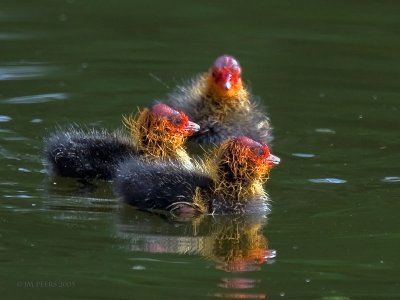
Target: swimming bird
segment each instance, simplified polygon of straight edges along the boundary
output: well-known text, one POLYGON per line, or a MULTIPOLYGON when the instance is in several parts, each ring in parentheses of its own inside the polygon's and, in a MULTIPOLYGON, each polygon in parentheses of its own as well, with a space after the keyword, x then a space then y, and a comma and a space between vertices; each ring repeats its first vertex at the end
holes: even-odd
POLYGON ((199 129, 198 125, 190 121, 184 113, 179 112, 164 104, 157 102, 149 108, 146 108, 135 116, 124 117, 124 123, 130 132, 130 136, 121 130, 111 132, 104 129, 99 130, 95 129, 86 130, 76 127, 65 130, 58 130, 45 140, 45 157, 52 172, 58 175, 63 176, 87 179, 112 179, 117 166, 120 162, 129 158, 135 159, 141 157, 147 160, 172 160, 179 165, 191 167, 191 161, 183 145, 187 137, 199 129))
POLYGON ((270 169, 281 162, 279 158, 271 154, 267 145, 259 143, 245 136, 240 136, 228 140, 209 152, 204 162, 197 163, 195 168, 189 169, 173 162, 158 161, 150 162, 143 160, 128 160, 119 165, 114 182, 116 192, 126 202, 143 210, 168 210, 174 213, 189 213, 222 214, 226 213, 255 212, 266 210, 268 197, 262 186, 267 181, 270 169))
POLYGON ((270 122, 264 110, 242 80, 242 70, 240 64, 234 57, 227 55, 222 55, 215 60, 209 71, 198 75, 194 78, 186 85, 178 86, 169 96, 167 102, 170 106, 187 114, 190 119, 200 125, 200 130, 188 139, 203 144, 217 144, 221 143, 227 139, 237 136, 244 135, 262 143, 269 143, 272 139, 272 130, 270 122))

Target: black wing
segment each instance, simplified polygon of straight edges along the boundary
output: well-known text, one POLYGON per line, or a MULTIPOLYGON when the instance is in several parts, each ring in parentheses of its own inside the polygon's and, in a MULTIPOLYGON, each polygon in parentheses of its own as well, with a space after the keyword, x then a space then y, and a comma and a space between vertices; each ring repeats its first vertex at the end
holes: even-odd
POLYGON ((114 181, 116 192, 121 196, 124 201, 141 209, 167 209, 171 204, 182 201, 192 203, 196 188, 205 189, 210 189, 213 185, 213 181, 206 175, 199 171, 188 169, 176 163, 170 162, 148 162, 134 157, 129 160, 120 164, 116 177, 114 181))
POLYGON ((90 179, 96 178, 103 179, 111 179, 115 172, 118 163, 130 156, 138 154, 127 137, 121 132, 110 132, 103 130, 100 131, 96 130, 85 131, 81 129, 72 128, 67 130, 60 130, 54 133, 45 140, 45 157, 52 171, 61 176, 90 179))

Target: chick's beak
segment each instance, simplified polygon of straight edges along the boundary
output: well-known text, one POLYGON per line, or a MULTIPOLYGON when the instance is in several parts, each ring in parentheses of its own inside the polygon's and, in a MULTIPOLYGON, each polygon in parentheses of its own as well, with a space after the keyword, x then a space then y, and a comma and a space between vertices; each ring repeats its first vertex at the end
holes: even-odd
POLYGON ((185 131, 188 131, 192 133, 196 132, 200 130, 200 125, 199 125, 196 123, 189 121, 189 122, 185 129, 187 130, 185 131))
POLYGON ((270 167, 273 167, 279 164, 281 160, 280 159, 280 158, 274 155, 270 154, 267 158, 267 161, 270 167))
POLYGON ((224 83, 224 86, 225 90, 229 90, 231 87, 231 83, 232 82, 228 81, 224 83))
POLYGON ((232 85, 231 81, 232 79, 232 74, 228 73, 229 74, 225 74, 227 75, 223 77, 225 77, 223 81, 223 86, 225 90, 227 90, 231 89, 232 85))

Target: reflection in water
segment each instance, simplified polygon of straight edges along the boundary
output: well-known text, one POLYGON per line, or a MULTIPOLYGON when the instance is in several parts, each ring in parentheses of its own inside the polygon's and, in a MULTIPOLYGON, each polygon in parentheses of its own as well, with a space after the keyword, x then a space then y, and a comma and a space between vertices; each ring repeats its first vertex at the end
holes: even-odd
POLYGON ((217 287, 229 290, 225 292, 214 293, 215 297, 261 299, 266 297, 266 293, 249 293, 244 291, 260 286, 261 278, 254 278, 254 272, 251 278, 246 277, 243 273, 248 272, 260 271, 262 266, 268 260, 275 257, 275 251, 269 249, 267 240, 263 233, 263 228, 266 224, 266 218, 262 215, 232 216, 202 216, 193 220, 171 219, 162 214, 160 219, 149 218, 150 214, 132 210, 127 207, 127 209, 121 209, 116 227, 117 236, 128 241, 129 250, 133 251, 155 253, 167 253, 200 255, 214 261, 216 269, 226 271, 217 286, 217 287), (231 275, 226 276, 227 272, 231 275))
MULTIPOLYGON (((261 270, 265 263, 275 257, 275 251, 269 249, 267 238, 262 234, 267 220, 264 215, 220 216, 202 216, 195 218, 174 217, 170 214, 157 214, 139 211, 114 199, 111 194, 110 186, 107 182, 94 184, 80 183, 73 179, 56 177, 49 182, 46 194, 53 195, 43 203, 45 210, 60 211, 53 218, 59 220, 73 221, 78 220, 99 220, 104 217, 103 213, 115 213, 117 217, 116 226, 116 237, 125 240, 129 251, 153 253, 154 254, 165 253, 187 255, 199 255, 215 262, 215 269, 224 273, 215 285, 216 291, 211 293, 218 298, 265 299, 267 294, 258 290, 262 287, 261 270)), ((144 266, 136 265, 131 268, 137 270, 145 270, 144 266)), ((139 258, 135 260, 143 260, 139 258)))

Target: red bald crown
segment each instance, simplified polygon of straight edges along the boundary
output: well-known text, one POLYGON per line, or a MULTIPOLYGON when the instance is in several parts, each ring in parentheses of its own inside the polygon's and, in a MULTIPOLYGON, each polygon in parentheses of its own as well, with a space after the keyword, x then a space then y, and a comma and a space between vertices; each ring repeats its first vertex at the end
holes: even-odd
POLYGON ((163 103, 156 103, 150 108, 150 112, 161 119, 166 119, 169 123, 171 128, 178 131, 185 132, 186 135, 197 131, 201 128, 199 125, 190 121, 187 115, 182 112, 177 111, 167 105, 163 103))
POLYGON ((241 68, 239 63, 236 59, 228 55, 224 55, 217 58, 214 63, 211 69, 213 79, 216 84, 223 89, 228 90, 240 83, 241 77, 241 68))
POLYGON ((240 136, 236 138, 235 137, 235 142, 241 145, 250 149, 256 156, 257 157, 261 159, 267 159, 270 155, 270 151, 267 145, 259 143, 245 136, 240 136))
POLYGON ((167 105, 163 103, 155 103, 150 109, 150 111, 154 113, 156 115, 162 117, 168 117, 179 114, 179 112, 173 109, 167 105))

